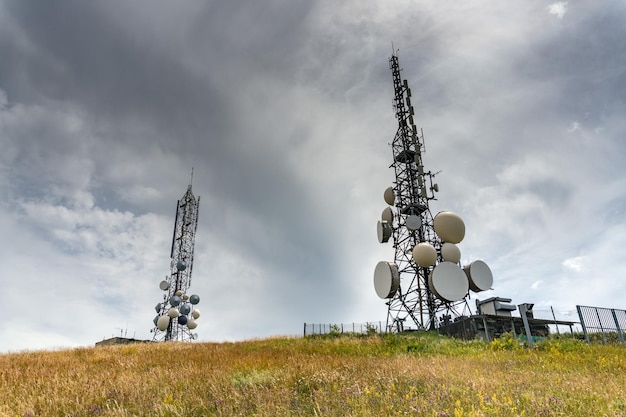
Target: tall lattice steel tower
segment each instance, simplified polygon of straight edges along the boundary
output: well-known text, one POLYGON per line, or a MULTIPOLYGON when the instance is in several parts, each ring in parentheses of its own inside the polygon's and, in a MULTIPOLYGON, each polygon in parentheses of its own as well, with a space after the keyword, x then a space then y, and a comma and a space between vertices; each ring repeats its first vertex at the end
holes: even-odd
POLYGON ((159 285, 160 289, 164 291, 163 300, 154 307, 158 314, 154 320, 155 326, 152 331, 154 332, 153 341, 187 341, 192 340, 197 337, 192 331, 197 327, 197 323, 200 313, 196 306, 200 300, 198 295, 187 295, 191 283, 194 255, 195 235, 197 228, 200 197, 193 196, 191 181, 186 192, 177 204, 170 256, 170 273, 159 285))
MULTIPOLYGON (((381 261, 377 264, 374 275, 375 289, 379 297, 387 300, 387 330, 402 331, 407 320, 419 329, 434 329, 437 325, 437 314, 441 312, 456 312, 459 306, 467 307, 466 298, 473 281, 469 273, 460 268, 460 249, 456 246, 465 236, 465 226, 460 216, 448 211, 441 212, 433 217, 428 202, 436 200, 435 193, 439 191, 438 185, 433 181, 436 174, 425 170, 422 157, 425 150, 423 132, 414 125, 414 110, 411 104, 411 91, 406 80, 402 80, 398 57, 394 52, 389 61, 393 79, 394 93, 393 108, 399 125, 391 145, 393 157, 392 166, 395 176, 394 185, 385 190, 384 199, 389 206, 384 209, 377 229, 379 243, 386 243, 393 237, 394 262, 381 261)), ((479 285, 471 287, 475 291, 482 291, 490 288, 492 282, 491 271, 482 269, 482 263, 474 274, 479 285)))

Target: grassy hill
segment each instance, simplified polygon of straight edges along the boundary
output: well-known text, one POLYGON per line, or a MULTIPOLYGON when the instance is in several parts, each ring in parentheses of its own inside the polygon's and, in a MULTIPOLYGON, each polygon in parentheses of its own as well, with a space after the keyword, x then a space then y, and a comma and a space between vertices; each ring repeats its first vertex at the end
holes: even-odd
POLYGON ((369 416, 586 416, 626 416, 626 350, 621 345, 590 345, 574 340, 555 340, 539 343, 535 350, 525 349, 509 336, 488 344, 480 341, 463 342, 427 333, 409 335, 366 336, 311 338, 275 338, 234 343, 187 343, 144 344, 52 351, 23 352, 0 355, 0 415, 13 417, 54 416, 369 416))

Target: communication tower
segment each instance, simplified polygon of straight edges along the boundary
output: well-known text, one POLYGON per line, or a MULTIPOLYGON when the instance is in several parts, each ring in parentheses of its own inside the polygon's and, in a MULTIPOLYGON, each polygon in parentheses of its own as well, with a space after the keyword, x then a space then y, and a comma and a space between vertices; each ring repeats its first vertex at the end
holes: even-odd
POLYGON ((196 307, 200 300, 198 295, 187 295, 191 282, 193 267, 195 236, 197 228, 200 197, 193 196, 191 181, 186 192, 177 203, 170 257, 170 273, 160 282, 159 287, 164 292, 163 301, 154 306, 158 316, 154 317, 153 341, 189 341, 197 338, 197 334, 191 332, 198 326, 196 321, 200 316, 200 312, 196 307))
POLYGON ((393 79, 394 94, 393 107, 398 124, 398 128, 391 144, 393 161, 390 167, 394 170, 395 178, 393 185, 385 190, 383 197, 388 206, 383 211, 377 226, 378 241, 386 244, 392 237, 395 253, 394 262, 381 261, 376 266, 374 274, 374 284, 377 295, 385 300, 388 307, 387 329, 391 331, 403 331, 407 319, 419 329, 433 329, 438 326, 437 315, 444 312, 443 320, 449 320, 452 314, 458 317, 459 311, 468 308, 467 299, 470 287, 474 292, 490 289, 493 279, 490 269, 483 261, 475 261, 463 269, 459 266, 461 254, 457 244, 463 240, 465 233, 465 225, 461 217, 450 211, 439 212, 433 217, 429 204, 439 190, 438 184, 433 181, 436 174, 425 170, 422 157, 425 150, 423 131, 417 129, 414 120, 414 109, 411 103, 411 92, 407 80, 403 80, 397 54, 395 50, 389 61, 393 79))

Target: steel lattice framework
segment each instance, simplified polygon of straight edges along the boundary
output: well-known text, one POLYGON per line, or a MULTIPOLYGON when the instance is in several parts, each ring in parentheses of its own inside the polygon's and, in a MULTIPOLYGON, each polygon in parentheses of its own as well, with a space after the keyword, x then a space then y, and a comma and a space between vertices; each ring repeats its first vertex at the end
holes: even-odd
MULTIPOLYGON (((170 309, 178 306, 171 303, 172 297, 182 294, 186 294, 191 284, 194 254, 195 236, 197 228, 200 198, 193 195, 191 182, 185 194, 178 200, 171 248, 170 274, 165 279, 168 285, 157 317, 166 315, 170 309)), ((154 335, 153 340, 160 341, 188 341, 195 338, 188 326, 179 322, 179 318, 175 317, 170 320, 166 330, 160 330, 158 326, 153 328, 154 335)))
POLYGON ((435 194, 438 190, 438 185, 433 183, 435 173, 424 170, 422 155, 425 151, 423 132, 418 130, 414 123, 414 110, 411 104, 411 93, 406 80, 402 80, 398 58, 394 52, 389 61, 393 77, 394 93, 393 106, 398 123, 398 129, 392 142, 393 162, 390 167, 394 169, 395 179, 393 190, 395 197, 395 211, 393 229, 395 260, 400 277, 400 286, 394 296, 388 300, 387 329, 395 331, 402 331, 406 320, 410 319, 419 329, 433 329, 437 326, 436 313, 449 310, 453 307, 451 303, 444 302, 433 295, 428 286, 428 277, 433 268, 425 268, 417 266, 412 256, 412 249, 420 242, 430 243, 437 251, 440 262, 440 251, 442 243, 435 233, 433 225, 433 218, 428 202, 436 199, 435 194), (413 231, 405 226, 408 215, 418 215, 421 219, 421 227, 413 231))

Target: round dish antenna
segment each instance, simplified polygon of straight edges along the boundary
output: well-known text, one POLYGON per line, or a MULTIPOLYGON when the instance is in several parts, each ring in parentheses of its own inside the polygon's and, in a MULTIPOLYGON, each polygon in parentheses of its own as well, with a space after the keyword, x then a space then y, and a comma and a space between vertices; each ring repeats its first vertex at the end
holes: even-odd
POLYGON ((400 283, 400 279, 397 266, 393 263, 382 261, 376 265, 374 276, 374 286, 377 294, 381 299, 391 298, 395 295, 400 283))
POLYGON ((445 242, 457 244, 463 240, 465 233, 465 224, 459 215, 450 211, 440 211, 434 218, 434 229, 437 235, 445 242))
POLYGON ((440 299, 451 302, 462 300, 467 295, 469 288, 468 280, 462 269, 457 265, 450 262, 442 262, 434 268, 429 277, 429 286, 432 292, 440 299))
POLYGON ((182 304, 179 309, 181 315, 186 315, 190 313, 191 311, 191 306, 188 304, 182 304))
POLYGON ((418 244, 414 247, 412 251, 412 255, 414 260, 419 266, 424 267, 428 267, 432 266, 436 263, 437 259, 437 253, 434 247, 429 243, 423 242, 418 244))
POLYGON ((405 223, 407 228, 412 231, 414 231, 418 230, 422 227, 422 223, 421 218, 419 215, 412 214, 407 216, 406 221, 405 223))
POLYGON ((377 222, 377 235, 379 243, 384 243, 388 242, 392 234, 392 227, 386 221, 382 220, 377 222))
POLYGON ((485 291, 491 289, 493 282, 493 275, 488 265, 484 262, 480 260, 477 260, 464 267, 465 273, 469 281, 470 289, 475 292, 485 291))
POLYGON ((459 263, 461 258, 461 254, 460 250, 457 245, 447 242, 442 245, 441 251, 441 255, 444 261, 451 262, 457 264, 459 263))
POLYGON ((167 329, 170 323, 170 317, 166 315, 159 317, 156 325, 159 330, 164 331, 167 329))
POLYGON ((395 201, 395 197, 394 192, 392 187, 388 187, 384 192, 384 200, 388 205, 393 206, 395 201))
POLYGON ((381 216, 381 220, 385 221, 386 222, 390 225, 393 225, 393 221, 394 217, 391 207, 386 207, 382 212, 381 216))

